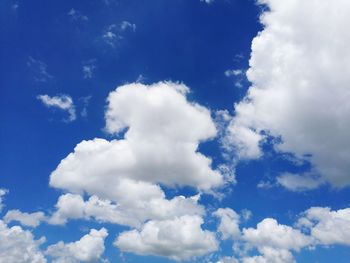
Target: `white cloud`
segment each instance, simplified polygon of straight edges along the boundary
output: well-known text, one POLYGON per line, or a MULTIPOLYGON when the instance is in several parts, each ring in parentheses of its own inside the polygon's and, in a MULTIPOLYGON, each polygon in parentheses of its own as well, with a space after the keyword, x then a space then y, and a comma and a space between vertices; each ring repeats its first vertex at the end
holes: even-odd
POLYGON ((124 232, 119 235, 114 244, 123 251, 127 252, 131 252, 142 255, 154 255, 166 257, 176 260, 188 260, 217 250, 218 246, 214 233, 202 229, 203 219, 198 216, 183 216, 172 220, 156 221, 148 221, 140 231, 134 230, 124 232))
POLYGON ((105 29, 103 33, 102 38, 106 43, 112 47, 115 47, 117 43, 123 39, 126 32, 130 31, 131 32, 135 32, 136 30, 136 24, 132 23, 128 21, 122 21, 119 25, 115 24, 110 25, 105 29))
MULTIPOLYGON (((142 197, 138 198, 128 195, 128 187, 123 190, 117 204, 109 200, 101 199, 96 196, 91 196, 86 202, 80 195, 66 194, 60 197, 56 205, 57 210, 48 221, 52 224, 64 224, 69 219, 77 219, 81 218, 88 219, 94 219, 101 222, 107 222, 139 228, 146 221, 151 219, 159 220, 170 219, 177 216, 188 215, 204 215, 204 208, 197 204, 196 198, 187 198, 180 196, 175 197, 170 200, 164 199, 164 194, 150 199, 142 197)), ((138 188, 137 191, 141 191, 145 188, 138 188)))
POLYGON ((279 184, 292 191, 300 191, 314 189, 318 188, 323 182, 322 179, 321 179, 310 174, 305 174, 301 175, 288 173, 283 173, 283 174, 277 177, 277 181, 279 184))
POLYGON ((220 208, 213 213, 214 216, 219 218, 220 220, 219 227, 218 225, 218 230, 221 234, 221 236, 223 240, 233 238, 231 239, 235 239, 239 238, 241 233, 239 227, 239 223, 240 217, 236 212, 229 208, 220 208))
POLYGON ((42 212, 28 213, 22 212, 19 210, 9 210, 6 214, 3 219, 5 223, 9 223, 13 221, 16 221, 25 226, 36 227, 43 221, 46 219, 45 214, 42 212))
POLYGON ((84 61, 82 62, 82 66, 83 78, 86 79, 91 79, 93 77, 95 69, 96 69, 96 59, 89 59, 91 60, 84 61))
POLYGON ((318 244, 330 245, 337 244, 346 245, 350 246, 350 208, 342 209, 332 212, 330 208, 316 207, 312 207, 305 212, 303 217, 299 219, 298 225, 308 228, 310 230, 310 234, 316 239, 318 244))
POLYGON ((207 4, 211 4, 215 1, 213 0, 200 0, 201 2, 205 2, 207 4))
POLYGON ((67 122, 68 121, 74 121, 76 118, 76 113, 74 104, 72 98, 68 95, 63 95, 55 96, 51 97, 47 95, 38 95, 37 97, 46 107, 51 108, 51 107, 61 109, 59 110, 67 111, 69 115, 67 122))
POLYGON ((245 221, 249 220, 252 216, 252 212, 251 211, 247 209, 243 209, 241 212, 241 216, 245 221))
POLYGON ((232 257, 223 257, 219 259, 216 263, 239 263, 239 262, 236 258, 232 257))
POLYGON ((246 241, 248 246, 257 248, 257 249, 261 255, 241 258, 243 263, 285 263, 294 262, 294 259, 291 250, 298 251, 302 248, 312 245, 314 240, 310 237, 304 234, 298 230, 286 225, 280 225, 275 219, 267 218, 257 224, 257 228, 245 228, 242 230, 243 234, 243 240, 246 241))
POLYGON ((46 260, 39 247, 45 240, 43 237, 39 240, 35 240, 31 232, 23 230, 21 227, 17 226, 9 227, 0 219, 0 263, 16 262, 17 263, 46 263, 46 260))
POLYGON ((8 192, 8 190, 6 189, 0 188, 0 213, 4 207, 3 201, 4 197, 8 192))
POLYGON ((130 188, 130 195, 137 199, 142 196, 146 199, 156 196, 162 196, 161 189, 153 183, 161 183, 171 186, 192 186, 199 189, 206 190, 219 186, 223 183, 223 178, 219 172, 211 168, 211 160, 197 151, 198 144, 215 136, 216 132, 215 126, 207 109, 194 103, 190 103, 186 99, 187 87, 181 84, 159 82, 149 86, 138 83, 121 86, 109 94, 106 115, 106 130, 111 133, 119 133, 128 128, 123 139, 109 141, 102 139, 84 141, 77 145, 73 152, 66 157, 51 174, 50 185, 77 193, 86 192, 91 195, 95 194, 100 197, 117 201, 122 196, 117 192, 118 187, 123 193, 124 186, 130 188), (143 186, 145 191, 137 191, 143 186))
POLYGON ((134 32, 136 31, 136 24, 128 22, 129 21, 122 21, 120 25, 121 32, 122 31, 130 30, 134 32))
POLYGON ((242 259, 242 263, 295 263, 295 261, 293 256, 291 252, 285 249, 276 249, 269 247, 264 247, 258 250, 263 255, 249 257, 245 257, 242 259))
POLYGON ((289 226, 279 224, 275 219, 270 218, 266 218, 258 224, 256 229, 252 228, 243 228, 243 239, 253 245, 257 247, 270 247, 278 249, 285 249, 290 250, 292 249, 297 251, 301 248, 307 246, 311 243, 312 239, 300 232, 300 231, 289 226))
POLYGON ((88 17, 87 16, 82 14, 80 11, 73 8, 68 12, 68 16, 74 21, 88 21, 88 17))
POLYGON ((107 230, 104 227, 99 230, 91 229, 89 234, 84 235, 80 240, 70 243, 65 244, 65 243, 61 241, 56 244, 49 246, 46 251, 46 254, 54 258, 53 262, 58 263, 67 263, 90 262, 95 262, 101 259, 105 249, 104 241, 108 234, 107 230))
MULTIPOLYGON (((350 52, 348 46, 350 39, 350 33, 346 26, 349 22, 348 10, 350 9, 350 2, 342 0, 329 1, 277 0, 261 0, 260 3, 266 4, 271 11, 265 11, 261 17, 264 28, 252 42, 252 54, 250 60, 250 67, 247 73, 248 79, 252 84, 245 99, 234 106, 236 114, 228 131, 228 140, 239 153, 239 157, 248 158, 257 158, 262 155, 258 144, 266 137, 260 132, 264 131, 271 135, 277 137, 281 136, 282 142, 275 147, 280 151, 293 153, 301 159, 306 154, 311 154, 311 161, 314 168, 312 172, 321 174, 324 179, 337 187, 342 187, 350 184, 349 172, 350 168, 350 141, 347 134, 350 129, 350 103, 350 90, 348 86, 350 75, 345 73, 350 70, 350 52)), ((300 180, 298 187, 310 187, 310 182, 303 177, 295 177, 300 180)))
POLYGON ((244 71, 240 69, 235 69, 233 70, 226 70, 224 73, 226 77, 239 76, 245 73, 244 72, 244 71))
POLYGON ((35 81, 40 82, 46 82, 51 79, 53 78, 53 76, 47 72, 47 64, 42 61, 32 58, 34 57, 29 56, 28 58, 27 65, 32 71, 33 75, 35 81))

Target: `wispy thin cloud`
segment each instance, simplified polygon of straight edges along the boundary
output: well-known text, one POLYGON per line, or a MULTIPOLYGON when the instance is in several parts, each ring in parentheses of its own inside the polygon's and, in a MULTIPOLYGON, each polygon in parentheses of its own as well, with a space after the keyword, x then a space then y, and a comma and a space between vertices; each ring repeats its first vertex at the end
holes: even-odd
POLYGON ((119 24, 112 24, 107 27, 104 31, 102 37, 105 42, 109 45, 113 47, 115 47, 118 42, 124 38, 124 34, 127 32, 135 32, 136 30, 136 24, 132 23, 128 21, 123 21, 119 24))
POLYGON ((240 88, 244 87, 243 86, 243 82, 245 79, 245 71, 241 69, 229 69, 231 70, 226 70, 224 73, 226 77, 231 77, 235 78, 235 87, 240 88))
POLYGON ((82 62, 82 66, 83 78, 86 79, 91 79, 93 77, 95 69, 96 69, 96 59, 91 59, 82 62))
POLYGON ((59 109, 65 111, 69 114, 68 118, 64 121, 70 122, 74 121, 76 118, 76 113, 75 106, 71 97, 72 96, 66 95, 60 95, 51 97, 47 95, 38 95, 37 98, 39 100, 47 107, 50 108, 54 108, 59 109))
POLYGON ((73 21, 88 21, 88 17, 87 16, 82 14, 80 11, 73 8, 68 12, 68 15, 71 19, 73 21))
POLYGON ((36 59, 35 59, 31 56, 28 57, 27 65, 31 70, 32 71, 34 76, 33 77, 35 81, 40 82, 45 82, 53 78, 53 76, 52 75, 48 73, 47 66, 47 64, 40 60, 36 59))

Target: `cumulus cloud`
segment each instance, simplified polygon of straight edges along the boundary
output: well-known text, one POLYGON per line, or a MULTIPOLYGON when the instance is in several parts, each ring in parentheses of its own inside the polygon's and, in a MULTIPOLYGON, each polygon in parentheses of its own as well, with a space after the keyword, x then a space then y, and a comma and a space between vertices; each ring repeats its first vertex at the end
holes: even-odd
POLYGON ((245 263, 285 263, 294 262, 294 259, 291 250, 298 251, 302 248, 309 246, 313 244, 313 239, 310 237, 304 234, 299 230, 286 225, 280 225, 275 219, 267 218, 257 224, 257 228, 244 228, 242 238, 249 246, 257 248, 261 255, 249 257, 245 257, 241 260, 245 263))
POLYGON ((17 221, 18 222, 22 225, 32 227, 37 227, 40 223, 46 219, 45 214, 42 212, 26 213, 19 210, 9 210, 6 214, 3 219, 5 223, 9 223, 13 221, 17 221))
POLYGON ((141 197, 148 199, 152 197, 162 195, 161 190, 155 183, 160 183, 170 186, 191 186, 199 189, 206 190, 219 186, 224 182, 222 176, 218 171, 211 169, 211 159, 196 151, 200 142, 210 139, 216 135, 216 129, 208 110, 200 105, 186 101, 187 87, 181 84, 160 82, 149 86, 137 83, 122 86, 109 94, 106 115, 106 130, 110 133, 115 134, 125 131, 124 139, 116 139, 109 141, 102 139, 96 139, 79 143, 71 154, 66 157, 51 174, 49 185, 77 193, 85 192, 116 201, 121 197, 117 189, 130 189, 129 195, 137 199, 141 197))
MULTIPOLYGON (((128 189, 125 189, 117 203, 105 199, 101 199, 96 196, 91 196, 86 202, 80 195, 66 194, 61 196, 56 205, 57 211, 53 214, 49 220, 49 223, 54 224, 63 224, 70 219, 94 219, 100 222, 107 222, 139 228, 146 221, 152 219, 161 220, 173 218, 177 216, 188 215, 204 215, 204 207, 198 205, 195 197, 191 198, 186 198, 182 196, 177 196, 170 200, 165 199, 164 194, 158 197, 150 199, 134 198, 128 196, 128 189)), ((143 189, 137 189, 141 191, 143 189)))
POLYGON ((84 235, 80 240, 70 243, 65 243, 61 241, 56 244, 49 246, 46 251, 46 254, 50 256, 54 259, 53 262, 58 263, 68 263, 91 262, 96 262, 101 259, 105 249, 104 241, 108 234, 107 230, 104 227, 99 230, 93 229, 90 230, 89 234, 84 235))
POLYGON ((35 240, 31 232, 24 230, 19 226, 8 227, 1 219, 0 221, 0 262, 3 263, 11 262, 22 263, 45 263, 47 262, 43 254, 40 249, 40 245, 45 241, 44 237, 38 240, 35 240))
POLYGON ((305 212, 303 217, 299 219, 298 224, 300 226, 309 229, 311 235, 316 239, 318 244, 329 245, 338 244, 350 246, 350 208, 342 209, 335 211, 331 211, 331 209, 326 207, 312 207, 305 212))
POLYGON ((140 231, 134 230, 124 232, 119 235, 114 244, 123 251, 128 252, 132 252, 141 255, 156 255, 166 257, 175 260, 188 260, 194 257, 198 257, 217 250, 218 246, 214 233, 202 229, 203 219, 198 216, 183 216, 171 220, 155 221, 150 221, 146 223, 140 231))
MULTIPOLYGON (((346 27, 349 18, 350 3, 342 0, 331 1, 319 1, 288 0, 283 2, 276 0, 260 0, 260 4, 265 4, 269 7, 261 16, 261 21, 265 28, 254 39, 252 43, 252 51, 247 76, 252 85, 249 89, 245 99, 235 105, 235 116, 227 132, 227 143, 238 152, 238 156, 242 158, 259 158, 262 153, 259 144, 266 138, 266 134, 275 137, 281 138, 281 142, 274 145, 277 150, 283 152, 290 152, 299 158, 310 155, 313 168, 311 172, 320 174, 322 178, 337 187, 342 187, 350 184, 349 172, 350 168, 350 141, 347 134, 350 129, 350 107, 348 102, 350 98, 350 90, 348 86, 350 78, 346 73, 350 67, 350 54, 348 46, 350 34, 346 27)), ((293 178, 293 184, 300 188, 315 188, 317 184, 305 179, 304 175, 300 175, 293 178)))
POLYGON ((39 100, 47 107, 50 108, 56 108, 68 112, 69 116, 67 120, 68 121, 74 121, 76 118, 76 114, 75 107, 73 101, 73 100, 69 95, 65 95, 53 96, 51 97, 47 95, 38 95, 37 98, 39 100))
POLYGON ((214 216, 219 218, 220 220, 219 227, 218 225, 218 230, 221 234, 221 236, 223 240, 227 239, 232 238, 232 239, 239 238, 241 233, 240 234, 239 223, 240 217, 236 212, 229 208, 220 208, 213 213, 214 216))

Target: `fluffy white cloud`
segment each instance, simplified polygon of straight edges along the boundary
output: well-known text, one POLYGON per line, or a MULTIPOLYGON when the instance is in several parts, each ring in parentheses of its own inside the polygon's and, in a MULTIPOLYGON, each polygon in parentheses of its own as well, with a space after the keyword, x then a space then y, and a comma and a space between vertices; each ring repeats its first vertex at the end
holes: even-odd
POLYGON ((114 244, 123 251, 127 252, 131 252, 142 255, 155 255, 167 257, 176 260, 188 260, 194 257, 201 256, 214 251, 218 249, 218 243, 215 237, 214 233, 202 229, 203 219, 198 216, 182 216, 172 220, 154 221, 148 221, 140 231, 134 230, 124 232, 119 235, 114 244))
MULTIPOLYGON (((266 11, 260 16, 264 28, 252 42, 252 52, 250 62, 250 67, 247 73, 248 78, 252 84, 244 100, 234 106, 236 114, 228 130, 227 142, 237 149, 241 158, 257 158, 262 154, 258 144, 266 137, 260 132, 264 131, 275 137, 281 137, 282 142, 275 147, 281 151, 294 153, 297 157, 302 158, 307 154, 311 154, 311 161, 314 167, 314 171, 320 174, 325 180, 338 187, 350 185, 350 142, 348 135, 350 128, 350 91, 349 87, 350 77, 347 73, 350 69, 350 52, 348 45, 350 38, 350 33, 347 27, 349 20, 350 2, 345 0, 326 1, 318 0, 313 1, 293 0, 280 1, 276 0, 262 0, 258 2, 268 5, 270 11, 266 11)), ((298 180, 298 186, 308 188, 310 181, 301 176, 294 178, 294 183, 298 180)), ((312 188, 317 186, 312 183, 312 188)))
POLYGON ((43 212, 26 213, 19 210, 9 210, 3 218, 4 222, 8 223, 12 221, 16 221, 25 226, 36 227, 44 220, 47 218, 43 212))
POLYGON ((18 226, 9 227, 0 219, 0 263, 16 262, 17 263, 46 263, 46 260, 39 246, 45 241, 44 237, 39 240, 35 240, 31 232, 24 230, 18 226))
POLYGON ((37 98, 38 99, 47 107, 52 108, 50 107, 61 109, 59 110, 67 111, 69 115, 67 121, 74 121, 76 118, 76 113, 74 104, 72 98, 68 95, 63 95, 55 96, 51 97, 47 95, 38 95, 37 98))
POLYGON ((270 218, 266 218, 258 224, 256 229, 252 228, 247 228, 243 229, 243 239, 253 245, 257 247, 270 247, 278 249, 298 250, 301 248, 311 244, 312 240, 311 238, 305 235, 298 230, 293 228, 289 226, 279 224, 275 219, 270 218))
POLYGON ((267 218, 257 224, 257 228, 247 228, 243 229, 243 235, 242 239, 246 242, 248 246, 257 248, 257 249, 261 255, 257 256, 247 257, 242 258, 242 263, 290 263, 295 261, 291 252, 291 250, 298 251, 302 248, 309 246, 313 244, 313 238, 309 237, 298 230, 286 225, 280 225, 275 219, 267 218))
POLYGON ((317 239, 317 243, 326 245, 339 244, 346 245, 350 246, 350 208, 342 209, 332 212, 330 208, 314 207, 309 209, 305 212, 303 217, 299 219, 298 225, 308 228, 310 231, 310 235, 317 239))
POLYGON ((107 222, 130 226, 139 228, 146 221, 152 219, 159 220, 170 219, 177 216, 188 215, 204 215, 204 208, 197 204, 196 197, 188 198, 181 196, 177 196, 170 200, 165 199, 163 195, 149 200, 141 198, 131 199, 127 194, 127 189, 124 190, 125 195, 120 198, 117 204, 105 199, 101 199, 96 196, 91 196, 86 202, 80 195, 66 194, 61 196, 56 205, 57 210, 49 220, 49 223, 54 224, 64 224, 69 219, 76 219, 80 218, 87 219, 94 219, 101 222, 107 222))
POLYGON ((239 223, 240 217, 236 212, 229 208, 220 208, 214 212, 213 215, 219 218, 220 222, 218 228, 218 230, 221 234, 223 240, 231 238, 233 239, 236 238, 239 238, 241 233, 239 227, 239 223))
POLYGON ((259 252, 263 255, 249 257, 245 257, 242 259, 242 263, 295 263, 294 257, 293 256, 291 252, 285 249, 276 249, 269 247, 263 247, 259 249, 259 252))
POLYGON ((61 241, 56 244, 49 246, 46 251, 46 254, 54 258, 53 262, 58 263, 67 263, 90 262, 95 262, 101 259, 101 257, 105 250, 104 241, 108 234, 107 229, 103 228, 99 230, 91 229, 89 234, 84 235, 80 240, 70 243, 65 244, 65 243, 61 241))
POLYGON ((216 128, 207 109, 194 103, 190 103, 186 99, 187 87, 181 84, 160 82, 149 86, 138 83, 121 86, 109 95, 106 116, 106 130, 111 133, 118 133, 128 128, 123 139, 109 141, 102 139, 84 141, 77 145, 73 152, 66 157, 51 174, 50 185, 56 187, 79 193, 84 191, 117 201, 120 196, 118 189, 123 191, 124 187, 130 187, 130 199, 143 197, 147 199, 160 195, 160 188, 152 183, 161 183, 171 186, 192 186, 199 189, 208 190, 223 183, 222 175, 218 171, 211 169, 211 160, 197 151, 199 142, 209 139, 216 135, 216 128))

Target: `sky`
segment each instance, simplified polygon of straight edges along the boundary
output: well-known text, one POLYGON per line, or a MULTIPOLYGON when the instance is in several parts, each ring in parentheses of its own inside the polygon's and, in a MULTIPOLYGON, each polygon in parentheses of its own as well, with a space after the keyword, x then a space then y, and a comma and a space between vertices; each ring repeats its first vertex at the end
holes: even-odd
POLYGON ((0 262, 32 263, 123 262, 280 263, 308 263, 347 262, 350 255, 350 100, 350 65, 349 32, 350 2, 343 0, 153 0, 149 1, 129 0, 44 1, 1 0, 0 8, 0 262))

